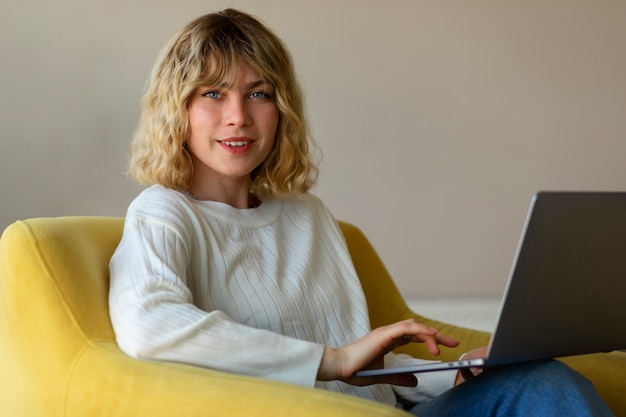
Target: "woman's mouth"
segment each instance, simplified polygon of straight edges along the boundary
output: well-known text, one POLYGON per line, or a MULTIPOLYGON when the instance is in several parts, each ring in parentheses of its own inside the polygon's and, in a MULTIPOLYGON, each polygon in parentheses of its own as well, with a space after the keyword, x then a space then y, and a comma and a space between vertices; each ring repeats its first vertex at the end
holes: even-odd
POLYGON ((228 146, 235 147, 242 147, 250 143, 247 141, 224 141, 222 143, 228 146))
POLYGON ((254 142, 254 140, 247 138, 228 138, 230 139, 223 140, 218 142, 223 149, 230 153, 236 154, 240 154, 246 152, 251 147, 254 142))

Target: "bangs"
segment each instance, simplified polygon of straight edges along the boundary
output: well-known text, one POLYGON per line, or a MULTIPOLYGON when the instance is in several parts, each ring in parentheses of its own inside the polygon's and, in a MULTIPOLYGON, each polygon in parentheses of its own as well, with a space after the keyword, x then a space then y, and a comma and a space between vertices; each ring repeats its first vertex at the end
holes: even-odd
POLYGON ((196 87, 203 86, 216 86, 220 85, 231 86, 241 77, 241 64, 242 60, 238 55, 225 54, 221 51, 213 51, 205 55, 203 66, 198 78, 194 83, 196 87))
POLYGON ((246 64, 260 76, 263 81, 272 84, 259 66, 239 54, 232 56, 225 56, 219 53, 212 53, 205 57, 204 67, 199 78, 193 82, 195 87, 206 86, 216 86, 231 87, 237 83, 241 78, 243 73, 242 64, 246 64))
POLYGON ((210 33, 206 35, 203 47, 199 49, 194 61, 200 64, 196 71, 196 77, 187 81, 195 87, 203 86, 232 85, 241 78, 241 63, 245 62, 251 68, 265 81, 273 85, 276 77, 272 75, 277 71, 271 68, 272 65, 267 65, 268 61, 267 51, 262 47, 251 33, 246 33, 234 22, 227 20, 218 25, 212 27, 210 33))

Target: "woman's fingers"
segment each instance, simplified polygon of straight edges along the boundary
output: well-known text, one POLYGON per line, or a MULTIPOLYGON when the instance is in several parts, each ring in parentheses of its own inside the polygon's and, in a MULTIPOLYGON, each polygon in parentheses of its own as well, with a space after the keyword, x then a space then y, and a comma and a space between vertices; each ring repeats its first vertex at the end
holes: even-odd
POLYGON ((438 333, 437 330, 422 324, 416 322, 412 319, 409 320, 409 325, 414 323, 418 327, 411 326, 416 333, 403 335, 402 340, 403 344, 410 343, 425 343, 428 349, 432 354, 437 355, 440 353, 439 344, 448 347, 455 347, 459 345, 459 341, 446 335, 438 333))
POLYGON ((441 334, 436 330, 413 319, 409 319, 378 328, 359 340, 349 345, 339 348, 326 348, 318 373, 318 379, 323 380, 339 379, 355 385, 365 385, 379 383, 407 386, 413 386, 417 385, 417 379, 412 375, 396 375, 372 378, 357 378, 353 376, 357 371, 367 369, 376 369, 384 367, 384 356, 391 351, 400 346, 410 343, 425 343, 429 351, 436 356, 440 353, 439 345, 454 347, 460 344, 457 340, 448 336, 441 334))

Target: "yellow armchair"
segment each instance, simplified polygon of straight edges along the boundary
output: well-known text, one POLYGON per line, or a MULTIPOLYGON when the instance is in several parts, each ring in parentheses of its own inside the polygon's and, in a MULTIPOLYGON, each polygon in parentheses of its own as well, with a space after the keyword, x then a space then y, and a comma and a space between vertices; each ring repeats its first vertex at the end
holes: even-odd
MULTIPOLYGON (((67 217, 34 219, 15 223, 5 230, 0 240, 0 415, 14 417, 173 416, 274 416, 278 415, 345 416, 403 416, 404 412, 379 404, 334 393, 219 372, 175 363, 141 361, 125 356, 117 346, 108 313, 108 261, 121 237, 123 222, 122 218, 67 217)), ((443 358, 456 358, 460 352, 487 343, 488 334, 435 322, 416 315, 407 307, 373 248, 358 229, 346 223, 341 225, 366 294, 373 327, 413 316, 463 341, 460 349, 444 351, 443 358)), ((626 415, 626 402, 621 394, 624 386, 620 378, 626 374, 626 354, 614 353, 575 358, 569 361, 593 379, 602 394, 617 415, 626 415)), ((407 353, 429 357, 419 344, 404 348, 407 353)))

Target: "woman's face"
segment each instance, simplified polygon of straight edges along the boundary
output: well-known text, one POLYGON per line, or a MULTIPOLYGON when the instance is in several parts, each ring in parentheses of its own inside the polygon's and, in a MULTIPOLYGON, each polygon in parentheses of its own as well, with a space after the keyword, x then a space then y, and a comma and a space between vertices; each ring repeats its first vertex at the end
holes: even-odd
POLYGON ((273 148, 279 121, 279 112, 274 99, 274 92, 272 86, 266 83, 261 76, 241 59, 240 77, 232 83, 200 87, 193 93, 188 106, 190 133, 187 142, 187 148, 191 155, 194 167, 194 182, 201 182, 207 185, 213 184, 217 181, 225 182, 240 181, 248 185, 251 172, 265 160, 273 148))

